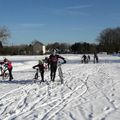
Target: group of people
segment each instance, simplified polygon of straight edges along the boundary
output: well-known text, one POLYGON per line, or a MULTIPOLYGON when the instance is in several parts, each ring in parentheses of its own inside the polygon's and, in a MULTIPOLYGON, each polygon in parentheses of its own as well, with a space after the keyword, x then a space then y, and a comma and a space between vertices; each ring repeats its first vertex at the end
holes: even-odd
POLYGON ((1 76, 4 76, 7 70, 9 73, 9 80, 10 82, 13 78, 12 71, 13 65, 12 67, 12 62, 6 58, 4 58, 3 62, 0 62, 1 68, 0 66, 1 76), (4 70, 3 67, 2 66, 4 66, 4 70))
MULTIPOLYGON (((59 59, 62 59, 65 64, 66 62, 65 58, 57 54, 56 55, 56 50, 53 50, 51 55, 49 57, 45 57, 45 59, 43 60, 39 60, 38 64, 33 66, 33 69, 35 69, 36 67, 39 72, 41 76, 41 81, 44 82, 44 72, 46 68, 45 64, 43 63, 47 63, 47 68, 50 69, 50 77, 51 81, 53 81, 54 83, 57 69, 57 64, 59 59)), ((13 69, 12 65, 11 61, 10 61, 6 58, 2 61, 4 62, 0 62, 0 65, 5 65, 3 66, 7 69, 2 70, 2 66, 1 69, 1 76, 4 75, 7 70, 8 70, 9 74, 9 80, 10 82, 13 78, 12 71, 12 67, 13 69)), ((82 57, 82 58, 81 62, 84 63, 88 63, 90 61, 90 57, 89 55, 85 55, 85 53, 82 57)), ((96 53, 94 53, 94 58, 93 62, 96 63, 98 63, 98 57, 96 53)))
MULTIPOLYGON (((64 63, 66 63, 66 62, 65 58, 57 54, 56 55, 56 50, 53 50, 52 54, 51 54, 48 59, 47 57, 43 60, 39 60, 38 64, 33 66, 33 69, 37 68, 41 76, 41 81, 44 82, 44 72, 46 68, 45 64, 43 63, 47 63, 48 70, 49 68, 50 70, 50 75, 51 81, 53 81, 54 82, 56 74, 57 66, 57 65, 59 58, 63 60, 64 63)), ((12 62, 6 58, 4 58, 3 62, 0 62, 1 68, 0 66, 1 72, 0 76, 4 76, 6 72, 7 70, 9 74, 9 80, 10 82, 13 78, 12 71, 13 65, 12 67, 12 62), (2 66, 4 66, 4 70, 3 67, 2 66)))
POLYGON ((90 60, 90 56, 88 54, 88 56, 84 54, 81 59, 81 63, 88 63, 90 60))
MULTIPOLYGON (((53 50, 52 54, 51 54, 48 59, 47 56, 44 61, 47 63, 48 67, 50 70, 50 75, 51 81, 53 81, 54 83, 56 74, 57 68, 57 64, 59 59, 62 59, 65 64, 66 62, 65 58, 57 54, 56 55, 56 50, 53 50)), ((41 82, 44 82, 44 72, 45 68, 44 64, 42 60, 39 60, 39 63, 37 65, 33 66, 33 68, 34 70, 37 66, 39 69, 39 71, 41 75, 41 80, 42 78, 41 82)))
MULTIPOLYGON (((81 59, 81 63, 89 63, 90 61, 90 55, 86 55, 84 53, 81 59)), ((93 63, 98 63, 98 57, 97 53, 94 53, 93 58, 93 63)))

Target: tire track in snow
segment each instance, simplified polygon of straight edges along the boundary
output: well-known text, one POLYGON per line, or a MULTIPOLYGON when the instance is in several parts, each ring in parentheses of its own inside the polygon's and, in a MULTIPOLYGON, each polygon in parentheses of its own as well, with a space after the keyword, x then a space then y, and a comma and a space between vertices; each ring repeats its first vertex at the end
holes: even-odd
MULTIPOLYGON (((87 75, 87 76, 84 80, 80 80, 84 83, 80 86, 76 87, 76 89, 72 90, 70 87, 71 92, 72 91, 69 96, 64 99, 63 100, 63 101, 57 104, 46 113, 43 117, 43 118, 40 119, 43 120, 47 120, 45 119, 49 120, 60 111, 65 107, 72 101, 78 98, 83 96, 87 91, 88 89, 87 82, 90 75, 94 74, 94 72, 92 72, 92 73, 87 75), (78 94, 74 97, 71 96, 75 94, 73 93, 76 93, 79 89, 84 87, 85 86, 86 87, 85 92, 84 90, 82 94, 78 94)), ((100 69, 99 67, 97 71, 100 69)), ((96 74, 96 71, 95 72, 96 74)))
MULTIPOLYGON (((103 66, 100 65, 99 68, 97 65, 96 70, 92 70, 92 72, 91 73, 87 72, 90 73, 85 75, 87 75, 86 78, 82 79, 80 79, 82 82, 84 87, 85 85, 87 89, 86 90, 80 97, 82 97, 88 90, 89 86, 87 84, 88 78, 94 74, 96 74, 103 66)), ((91 113, 87 116, 90 118, 86 119, 87 120, 89 119, 90 120, 92 120, 93 115, 93 111, 92 109, 92 113, 91 113)), ((84 114, 83 113, 85 112, 80 113, 83 114, 84 120, 86 118, 84 114)), ((71 91, 73 89, 69 87, 71 91)), ((79 94, 79 93, 78 92, 78 94, 79 94)))
MULTIPOLYGON (((113 101, 111 101, 111 99, 105 94, 103 89, 105 88, 102 89, 102 88, 98 86, 98 85, 94 80, 94 84, 97 89, 101 92, 104 97, 108 102, 111 106, 113 108, 111 110, 106 113, 105 112, 105 116, 104 113, 102 118, 104 119, 109 115, 117 110, 116 106, 115 106, 113 101)), ((103 74, 100 76, 104 76, 104 81, 109 81, 110 82, 111 80, 112 84, 105 86, 106 89, 112 86, 113 88, 111 89, 114 89, 114 85, 115 83, 113 81, 112 77, 110 77, 109 73, 105 72, 107 71, 103 69, 101 69, 97 72, 99 72, 99 74, 103 74)), ((109 108, 105 108, 109 110, 111 108, 107 107, 109 108)), ((103 79, 102 77, 101 80, 103 79)))
MULTIPOLYGON (((7 110, 10 106, 11 108, 11 104, 14 104, 14 101, 17 101, 17 105, 15 102, 15 108, 14 106, 12 111, 14 111, 13 114, 13 115, 17 113, 18 114, 24 110, 26 109, 27 103, 26 101, 29 96, 28 97, 29 92, 31 92, 35 89, 37 88, 32 87, 34 88, 31 88, 31 85, 25 85, 27 86, 23 86, 8 93, 2 97, 1 98, 0 105, 1 103, 1 108, 0 112, 1 112, 0 116, 4 116, 1 114, 9 112, 7 110), (4 104, 7 104, 3 101, 7 101, 9 103, 5 108, 4 104), (18 93, 15 92, 18 91, 18 93), (17 97, 16 95, 17 93, 17 97), (16 97, 13 97, 14 96, 16 97), (2 112, 3 111, 5 112, 2 112)), ((39 86, 34 84, 33 83, 33 87, 35 85, 35 87, 37 87, 39 86)), ((43 88, 42 86, 41 90, 47 88, 45 87, 43 88)), ((39 88, 38 89, 39 91, 39 88)))
MULTIPOLYGON (((80 81, 82 81, 82 85, 81 86, 77 86, 75 89, 71 89, 71 92, 67 93, 67 95, 63 95, 66 97, 61 97, 63 100, 59 102, 57 102, 55 106, 50 109, 49 110, 42 118, 44 120, 47 118, 50 119, 61 110, 65 108, 63 107, 65 107, 72 101, 78 98, 79 97, 81 97, 87 92, 88 88, 87 83, 89 76, 89 74, 85 74, 87 75, 83 77, 86 77, 82 80, 81 78, 80 81), (81 94, 75 94, 79 92, 76 91, 78 91, 81 90, 81 94), (83 89, 83 90, 80 89, 84 88, 83 89)), ((23 98, 22 96, 22 98, 24 111, 17 112, 19 113, 15 115, 17 116, 16 119, 18 116, 22 116, 24 114, 28 115, 26 113, 27 111, 29 115, 29 110, 32 110, 34 107, 36 110, 35 106, 35 104, 36 106, 38 101, 40 102, 40 101, 42 102, 44 98, 44 97, 48 97, 48 94, 43 95, 43 99, 37 99, 39 100, 35 102, 33 102, 33 105, 28 106, 30 107, 24 107, 24 104, 26 104, 25 102, 28 97, 29 99, 29 95, 27 94, 26 97, 23 98)), ((49 89, 50 92, 55 92, 53 91, 59 90, 57 89, 61 87, 57 86, 57 87, 55 86, 49 89)), ((30 89, 30 86, 32 85, 28 86, 28 89, 26 89, 26 86, 24 90, 28 91, 27 92, 27 93, 30 92, 30 90, 33 90, 33 88, 30 89)), ((58 97, 56 100, 52 100, 51 103, 47 102, 49 103, 47 104, 43 104, 44 107, 46 105, 46 106, 52 103, 53 103, 53 102, 58 100, 58 97)), ((40 89, 39 87, 40 92, 41 90, 42 89, 44 89, 44 91, 46 87, 44 86, 45 87, 41 86, 43 87, 40 89)), ((39 109, 42 105, 40 104, 38 104, 38 107, 39 109)), ((61 93, 61 96, 63 96, 62 94, 64 93, 61 93)), ((81 75, 83 75, 82 73, 81 75)), ((47 90, 46 91, 47 93, 47 90)), ((17 111, 17 108, 16 109, 17 111)))
MULTIPOLYGON (((72 91, 71 93, 73 93, 72 91)), ((75 91, 76 91, 76 90, 75 89, 75 91)), ((47 105, 48 105, 48 104, 47 103, 47 105)), ((43 106, 43 105, 42 104, 42 106, 43 106)))
MULTIPOLYGON (((16 93, 16 92, 21 90, 22 89, 30 89, 31 87, 31 85, 35 84, 32 82, 33 83, 26 85, 28 84, 24 85, 24 84, 21 86, 20 86, 17 88, 13 90, 9 90, 11 91, 4 94, 4 95, 0 97, 0 101, 5 98, 12 94, 16 93)), ((24 73, 26 74, 30 74, 31 76, 31 72, 34 72, 29 70, 29 71, 26 72, 28 73, 25 73, 26 71, 21 71, 16 72, 16 73, 21 74, 21 73, 22 72, 22 74, 24 73)), ((45 89, 43 88, 47 86, 45 86, 41 86, 43 87, 39 89, 45 89)), ((45 78, 48 74, 48 70, 47 73, 45 76, 45 78)), ((19 83, 19 81, 20 77, 18 80, 18 85, 19 83)), ((32 78, 31 81, 33 81, 32 78)), ((22 76, 25 77, 23 75, 22 76)), ((13 81, 14 83, 14 80, 13 81)), ((12 82, 11 83, 12 85, 12 82)), ((39 85, 39 84, 38 83, 38 85, 39 85)))
MULTIPOLYGON (((9 117, 8 118, 8 119, 15 118, 17 117, 15 116, 20 116, 26 112, 33 109, 33 108, 38 105, 36 104, 43 100, 46 96, 45 97, 43 93, 43 97, 40 97, 40 99, 36 99, 38 100, 32 102, 31 104, 30 102, 30 105, 26 102, 28 98, 29 100, 29 94, 31 90, 37 89, 38 91, 37 95, 35 95, 39 97, 41 91, 47 88, 47 85, 44 86, 40 84, 32 84, 34 85, 30 84, 32 85, 26 85, 25 89, 24 87, 20 87, 20 88, 15 90, 14 92, 14 90, 12 91, 0 99, 4 98, 4 102, 5 101, 5 97, 8 98, 9 98, 8 96, 10 95, 11 97, 11 93, 13 92, 13 93, 17 91, 17 90, 21 90, 21 89, 23 90, 19 92, 23 93, 24 91, 25 95, 20 97, 23 97, 17 102, 16 106, 13 111, 15 111, 12 113, 14 114, 9 117), (35 85, 35 87, 38 86, 36 87, 38 88, 31 87, 35 85), (41 86, 43 87, 40 87, 41 86)), ((10 98, 10 101, 9 102, 12 100, 10 98)), ((45 92, 46 94, 48 93, 46 92, 45 92)), ((21 95, 23 95, 22 93, 21 95)), ((12 101, 14 101, 13 99, 12 101)), ((9 108, 9 105, 8 106, 9 108)))
MULTIPOLYGON (((73 98, 71 98, 72 96, 76 92, 76 90, 75 91, 71 92, 71 94, 62 100, 62 101, 58 103, 45 114, 41 119, 41 120, 46 120, 46 119, 48 120, 52 118, 55 114, 57 114, 59 111, 61 111, 63 108, 68 105, 68 103, 70 103, 72 100, 77 99, 77 97, 73 97, 73 98), (70 99, 71 98, 71 99, 70 99)), ((84 94, 84 92, 78 96, 82 96, 84 94)), ((86 93, 86 90, 85 90, 86 93)))

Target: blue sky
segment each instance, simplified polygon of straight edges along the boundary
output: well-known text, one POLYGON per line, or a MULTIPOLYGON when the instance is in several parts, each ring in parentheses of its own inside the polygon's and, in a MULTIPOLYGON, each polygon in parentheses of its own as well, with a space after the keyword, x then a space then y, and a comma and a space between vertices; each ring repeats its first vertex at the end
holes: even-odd
POLYGON ((0 0, 0 26, 7 26, 11 33, 11 37, 12 38, 8 39, 9 44, 29 44, 34 40, 38 40, 45 44, 57 42, 63 42, 72 43, 85 41, 86 42, 94 42, 101 31, 106 28, 111 28, 118 27, 120 24, 120 0, 0 0))

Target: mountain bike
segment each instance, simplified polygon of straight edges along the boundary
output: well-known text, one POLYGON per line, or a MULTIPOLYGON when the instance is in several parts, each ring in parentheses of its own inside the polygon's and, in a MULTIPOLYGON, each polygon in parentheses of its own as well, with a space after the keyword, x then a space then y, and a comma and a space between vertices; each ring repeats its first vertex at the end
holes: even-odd
POLYGON ((39 69, 37 68, 35 68, 36 72, 35 71, 34 79, 38 79, 39 75, 38 77, 39 69))
POLYGON ((62 70, 61 65, 65 63, 58 62, 58 72, 61 83, 62 85, 64 81, 63 77, 63 73, 62 70))
POLYGON ((2 78, 2 80, 8 79, 9 75, 7 66, 4 64, 2 65, 0 65, 0 75, 2 78))

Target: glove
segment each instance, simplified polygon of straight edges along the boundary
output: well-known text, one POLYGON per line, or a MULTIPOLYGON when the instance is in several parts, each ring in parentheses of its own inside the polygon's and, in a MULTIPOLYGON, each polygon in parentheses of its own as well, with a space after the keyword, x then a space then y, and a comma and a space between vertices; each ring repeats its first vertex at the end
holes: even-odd
POLYGON ((33 67, 31 68, 35 69, 35 67, 33 67))
POLYGON ((64 63, 66 63, 66 60, 64 60, 64 63))

